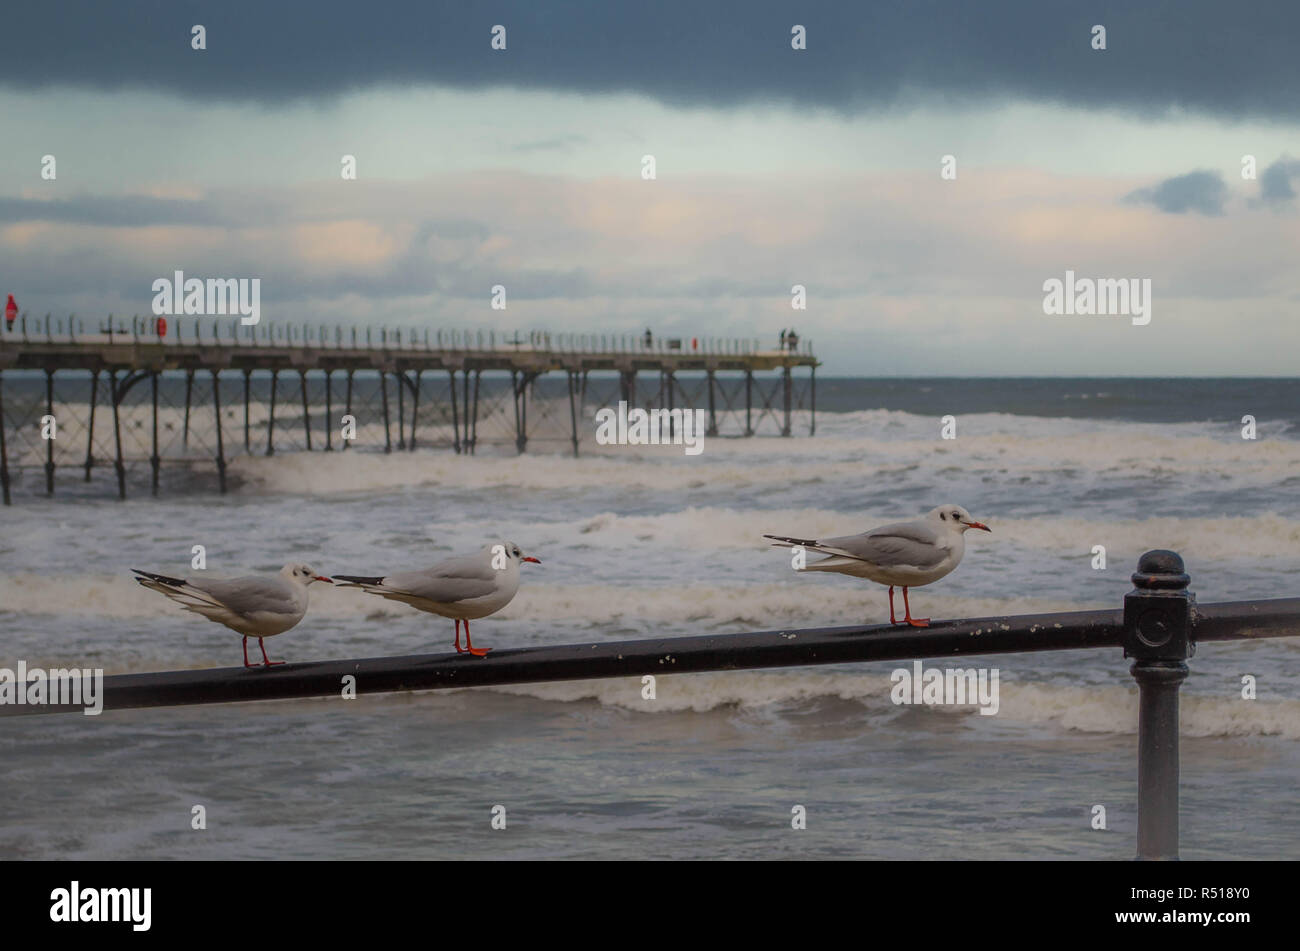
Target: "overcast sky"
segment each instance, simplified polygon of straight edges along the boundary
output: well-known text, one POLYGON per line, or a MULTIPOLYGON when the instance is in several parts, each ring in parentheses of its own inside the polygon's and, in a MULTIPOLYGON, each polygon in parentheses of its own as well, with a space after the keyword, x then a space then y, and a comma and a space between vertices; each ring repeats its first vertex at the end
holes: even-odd
POLYGON ((813 339, 829 374, 1294 374, 1300 334, 1300 70, 1300 3, 894 1, 878 3, 611 3, 184 3, 153 3, 37 3, 6 11, 0 83, 0 287, 31 313, 147 313, 158 276, 261 277, 263 320, 364 321, 393 325, 622 332, 774 338, 785 326, 813 339), (1151 279, 1152 321, 1043 314, 1043 282, 1071 270, 1082 277, 1151 279), (807 310, 791 310, 791 285, 807 286, 807 310), (490 309, 494 284, 507 287, 507 310, 490 309), (807 50, 791 49, 792 25, 806 26, 807 50), (357 180, 341 178, 342 155, 356 156, 357 180), (206 26, 206 50, 191 49, 192 25, 206 26), (940 177, 943 156, 956 156, 956 180, 940 177), (490 48, 495 24, 506 27, 506 50, 490 48), (56 157, 57 179, 40 177, 44 155, 56 157), (1093 50, 1094 24, 1106 27, 1106 50, 1093 50), (655 156, 656 180, 641 178, 645 154, 655 156), (1257 178, 1242 177, 1244 155, 1254 156, 1257 178))

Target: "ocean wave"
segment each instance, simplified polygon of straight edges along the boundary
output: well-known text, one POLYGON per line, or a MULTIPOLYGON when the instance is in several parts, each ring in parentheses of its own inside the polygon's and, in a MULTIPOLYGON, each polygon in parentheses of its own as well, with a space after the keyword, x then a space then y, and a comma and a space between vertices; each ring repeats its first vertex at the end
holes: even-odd
MULTIPOLYGON (((693 507, 657 515, 621 515, 607 510, 576 519, 535 520, 518 540, 546 561, 579 571, 600 570, 609 584, 560 584, 543 574, 527 579, 506 618, 524 604, 537 620, 585 620, 594 625, 632 616, 655 620, 779 618, 783 624, 828 602, 843 611, 873 611, 884 602, 885 589, 869 584, 818 584, 814 579, 789 577, 789 553, 768 547, 762 532, 827 536, 870 527, 915 513, 879 510, 853 513, 815 508, 777 508, 758 512, 716 507, 693 507), (702 584, 695 581, 707 567, 724 580, 734 570, 731 583, 702 584), (772 584, 745 584, 744 572, 764 573, 771 568, 772 584), (621 563, 628 565, 626 583, 608 577, 621 563), (664 573, 661 584, 647 570, 664 573)), ((1271 512, 1241 517, 1188 518, 1167 516, 1135 520, 1058 517, 1004 518, 998 511, 980 511, 994 531, 969 539, 963 575, 991 566, 1000 585, 1008 572, 1037 570, 1073 560, 1092 577, 1092 546, 1104 545, 1111 571, 1124 574, 1142 552, 1157 547, 1179 551, 1196 574, 1229 563, 1257 562, 1260 552, 1269 552, 1268 571, 1294 572, 1300 564, 1300 521, 1271 512)), ((174 606, 134 583, 129 574, 18 570, 0 566, 0 612, 128 619, 158 616, 174 606), (81 596, 68 599, 68 582, 76 579, 81 596)), ((938 587, 925 595, 949 603, 950 616, 1076 609, 1077 603, 1042 597, 951 599, 938 587)), ((355 592, 318 585, 312 588, 313 608, 348 616, 373 614, 388 602, 356 597, 355 592)), ((480 522, 440 521, 438 531, 443 538, 476 538, 483 531, 480 522)), ((431 564, 443 556, 431 548, 426 554, 415 549, 401 556, 404 563, 431 564)), ((376 550, 364 557, 384 564, 394 559, 393 552, 376 550)), ((314 559, 325 573, 335 570, 323 555, 314 559)), ((238 575, 242 566, 233 565, 218 576, 238 575)))
POLYGON ((792 444, 767 438, 706 440, 701 456, 685 456, 680 446, 584 446, 582 459, 559 453, 457 455, 445 449, 409 452, 289 453, 239 456, 230 461, 230 475, 241 493, 325 494, 407 489, 424 486, 474 486, 577 491, 615 486, 659 494, 726 485, 739 489, 789 487, 818 483, 850 485, 887 484, 901 475, 934 478, 950 471, 967 479, 1059 482, 1063 472, 1085 485, 1087 481, 1190 477, 1225 492, 1254 485, 1275 486, 1300 471, 1300 441, 1262 438, 1252 443, 1230 434, 1187 433, 1185 424, 1161 427, 1148 424, 1068 425, 1057 419, 1045 430, 1006 431, 990 423, 987 431, 963 419, 958 440, 939 440, 937 420, 910 417, 904 431, 892 433, 878 423, 860 433, 819 436, 792 444))
MULTIPOLYGON (((908 709, 920 711, 927 715, 949 717, 982 716, 974 705, 897 707, 890 699, 891 681, 887 676, 795 671, 789 672, 736 671, 665 676, 656 679, 656 700, 642 699, 642 680, 638 677, 483 688, 498 692, 563 703, 592 701, 641 713, 705 712, 728 707, 748 709, 774 707, 829 698, 859 702, 877 716, 908 709)), ((1135 734, 1139 699, 1135 686, 1073 686, 1001 680, 999 684, 999 709, 991 719, 1052 726, 1089 733, 1135 734)), ((1272 736, 1300 740, 1300 701, 1251 701, 1184 693, 1181 699, 1180 734, 1193 737, 1272 736)))
MULTIPOLYGON (((826 623, 828 617, 840 616, 843 624, 862 623, 888 615, 886 589, 868 584, 822 587, 814 594, 798 579, 759 584, 678 584, 658 585, 524 583, 514 601, 495 616, 503 620, 580 623, 584 630, 630 624, 735 625, 739 628, 788 626, 797 622, 826 623)), ((7 615, 46 615, 71 618, 98 618, 123 621, 187 615, 173 602, 136 584, 131 577, 102 575, 58 575, 21 573, 0 575, 0 631, 7 615), (68 598, 68 583, 75 579, 80 588, 78 598, 68 598)), ((347 588, 313 585, 308 617, 364 618, 378 622, 391 617, 415 617, 415 609, 347 588)), ((942 605, 946 616, 957 617, 1086 609, 1087 605, 1055 598, 932 598, 928 603, 942 605)))
MULTIPOLYGON (((1170 548, 1206 565, 1230 558, 1257 558, 1261 551, 1270 551, 1275 558, 1300 559, 1300 521, 1271 511, 1251 516, 1196 518, 1166 516, 1137 519, 1109 519, 1056 516, 1009 518, 994 510, 975 513, 990 524, 993 534, 974 533, 968 539, 966 559, 978 559, 994 552, 1000 558, 1029 549, 1091 560, 1093 545, 1105 545, 1109 560, 1125 565, 1151 548, 1170 548)), ((623 515, 604 511, 570 522, 539 522, 533 531, 555 548, 579 545, 617 549, 653 545, 692 551, 751 550, 766 547, 762 533, 825 537, 867 530, 886 522, 915 517, 919 512, 872 510, 855 512, 810 508, 779 508, 747 511, 716 507, 694 507, 658 515, 623 515)), ((449 529, 467 531, 470 526, 447 523, 449 529)))

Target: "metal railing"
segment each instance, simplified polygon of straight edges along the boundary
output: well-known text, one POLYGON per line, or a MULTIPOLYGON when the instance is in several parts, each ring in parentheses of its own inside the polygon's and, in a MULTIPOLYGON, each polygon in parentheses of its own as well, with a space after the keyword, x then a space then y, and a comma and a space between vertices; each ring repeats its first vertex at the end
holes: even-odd
POLYGON ((619 333, 606 334, 533 331, 499 332, 495 330, 307 322, 269 322, 245 325, 236 317, 168 316, 165 334, 158 335, 158 317, 114 317, 89 326, 74 314, 62 319, 50 316, 30 318, 24 312, 9 329, 0 329, 0 350, 9 342, 61 344, 128 344, 139 345, 329 349, 342 350, 489 352, 532 352, 552 354, 586 354, 746 356, 758 354, 813 357, 812 339, 800 338, 797 347, 763 346, 758 339, 705 336, 672 336, 619 333))
MULTIPOLYGON (((1300 598, 1196 605, 1180 555, 1159 549, 1143 555, 1122 609, 939 621, 924 629, 874 625, 600 642, 539 648, 495 649, 485 658, 445 653, 292 664, 270 668, 228 668, 117 675, 104 678, 103 710, 263 700, 340 696, 349 676, 356 694, 600 678, 1093 648, 1122 648, 1139 689, 1138 740, 1138 859, 1178 858, 1179 691, 1197 642, 1300 636, 1300 598)), ((82 705, 0 706, 0 716, 82 711, 82 705)))

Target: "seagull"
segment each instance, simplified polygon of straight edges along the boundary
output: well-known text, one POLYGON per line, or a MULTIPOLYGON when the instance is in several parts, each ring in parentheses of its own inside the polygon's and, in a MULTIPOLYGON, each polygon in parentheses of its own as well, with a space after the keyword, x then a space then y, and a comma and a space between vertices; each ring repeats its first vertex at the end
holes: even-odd
POLYGON ((860 577, 889 586, 890 624, 897 624, 894 609, 894 586, 902 587, 905 609, 905 623, 915 627, 928 627, 929 618, 911 618, 907 588, 929 584, 945 576, 958 566, 964 554, 964 533, 972 528, 992 532, 988 526, 976 520, 961 506, 946 504, 935 508, 920 519, 886 525, 861 534, 824 539, 804 539, 764 534, 777 547, 800 547, 831 556, 804 567, 808 571, 828 571, 860 577))
POLYGON ((469 620, 486 617, 505 607, 514 598, 519 586, 519 567, 522 562, 541 564, 538 558, 523 555, 518 545, 506 542, 486 546, 476 554, 448 559, 429 568, 375 577, 336 575, 343 587, 359 587, 370 593, 406 603, 420 610, 456 620, 455 648, 457 652, 483 657, 491 648, 474 648, 470 639, 469 620), (460 624, 464 622, 466 647, 460 646, 460 624))
POLYGON ((226 580, 184 580, 134 569, 139 584, 163 594, 192 611, 224 625, 243 636, 244 667, 256 667, 247 659, 247 637, 257 637, 266 667, 285 663, 269 661, 262 638, 285 632, 298 624, 308 608, 308 586, 317 581, 332 583, 332 579, 318 574, 308 565, 291 563, 285 565, 276 577, 249 576, 226 580))

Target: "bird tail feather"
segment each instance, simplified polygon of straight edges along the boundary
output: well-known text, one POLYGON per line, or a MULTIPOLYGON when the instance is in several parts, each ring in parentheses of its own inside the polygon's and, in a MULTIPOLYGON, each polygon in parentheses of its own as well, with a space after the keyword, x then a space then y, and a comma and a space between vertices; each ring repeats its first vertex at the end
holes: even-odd
POLYGON ((860 562, 864 560, 851 554, 843 549, 825 546, 815 539, 802 539, 798 538, 766 534, 762 537, 774 540, 773 547, 783 547, 790 548, 798 546, 811 551, 827 555, 832 557, 820 562, 808 566, 806 570, 833 570, 855 562, 860 562))
POLYGON ((762 537, 775 541, 773 547, 792 547, 796 546, 807 547, 815 547, 819 543, 814 539, 805 539, 767 534, 762 537))
POLYGON ((143 586, 160 593, 191 611, 212 618, 214 612, 228 612, 227 608, 213 596, 185 580, 157 574, 136 569, 131 569, 139 576, 135 580, 143 586))
POLYGON ((368 577, 341 575, 336 574, 332 576, 335 580, 341 580, 348 583, 337 585, 341 587, 355 587, 390 600, 400 601, 420 608, 428 600, 421 597, 384 584, 385 577, 368 577))
POLYGON ((377 586, 382 584, 383 580, 383 576, 366 577, 367 576, 355 576, 335 574, 331 577, 337 581, 349 582, 340 587, 358 587, 377 586))

